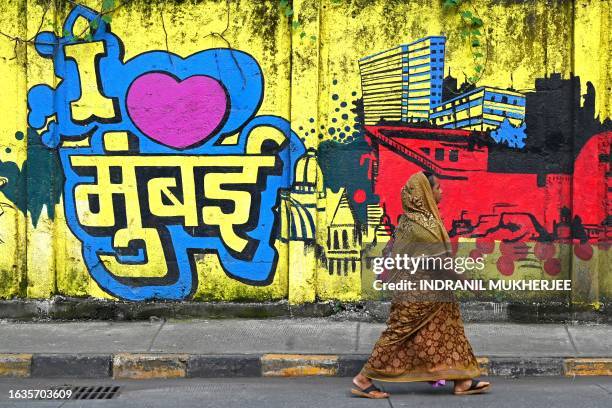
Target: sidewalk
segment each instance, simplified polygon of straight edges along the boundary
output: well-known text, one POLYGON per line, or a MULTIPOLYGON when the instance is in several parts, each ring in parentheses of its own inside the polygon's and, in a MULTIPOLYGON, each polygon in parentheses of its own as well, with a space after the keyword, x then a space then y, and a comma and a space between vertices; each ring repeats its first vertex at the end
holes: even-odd
MULTIPOLYGON (((0 376, 65 377, 164 378, 187 377, 273 376, 325 375, 350 376, 359 370, 385 324, 311 318, 307 319, 244 319, 132 322, 50 322, 28 323, 0 322, 0 376)), ((612 325, 515 324, 511 323, 466 323, 466 331, 485 374, 510 376, 549 375, 612 375, 612 325)))

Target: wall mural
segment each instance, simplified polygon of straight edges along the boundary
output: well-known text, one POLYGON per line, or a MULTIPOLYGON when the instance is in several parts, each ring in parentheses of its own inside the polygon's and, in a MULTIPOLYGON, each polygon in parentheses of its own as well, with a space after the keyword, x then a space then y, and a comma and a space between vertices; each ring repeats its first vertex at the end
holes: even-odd
POLYGON ((561 260, 554 257, 554 249, 540 250, 554 242, 578 242, 574 249, 578 258, 589 259, 592 254, 591 243, 606 249, 612 237, 610 204, 612 179, 611 123, 608 118, 602 124, 595 116, 595 89, 588 81, 585 95, 581 94, 580 79, 574 76, 564 80, 558 72, 536 80, 534 90, 527 93, 487 86, 478 87, 465 83, 458 89, 456 79, 449 75, 443 76, 445 37, 427 37, 406 45, 363 58, 360 62, 366 135, 373 151, 370 173, 374 192, 381 197, 381 204, 393 221, 402 213, 397 193, 405 181, 395 176, 426 170, 437 175, 446 194, 441 209, 451 237, 476 238, 477 246, 474 258, 493 251, 495 241, 502 242, 496 268, 504 275, 512 275, 515 260, 527 258, 525 241, 538 242, 534 255, 544 261, 543 270, 552 277, 560 272, 561 260), (401 83, 401 90, 383 90, 396 81, 401 83), (512 186, 520 186, 519 195, 508 194, 512 186), (574 198, 568 193, 573 184, 574 198), (608 206, 600 205, 602 197, 608 206))
POLYGON ((371 296, 372 260, 389 240, 401 211, 399 191, 411 174, 425 169, 439 176, 444 194, 441 211, 455 249, 460 241, 472 257, 490 254, 487 277, 501 277, 534 272, 551 279, 569 271, 569 255, 588 262, 599 252, 608 254, 612 237, 612 120, 597 114, 595 85, 576 76, 552 72, 535 80, 531 89, 515 89, 512 84, 461 82, 446 59, 450 38, 444 35, 415 37, 405 43, 351 57, 361 87, 349 87, 333 77, 329 82, 328 120, 320 122, 316 111, 299 122, 259 112, 267 92, 261 63, 248 53, 234 48, 210 48, 183 57, 167 50, 146 51, 126 59, 123 43, 97 11, 78 5, 66 16, 61 36, 43 30, 34 39, 37 54, 52 61, 57 85, 37 84, 28 89, 27 131, 14 133, 15 141, 28 140, 28 155, 24 165, 0 160, 0 216, 16 209, 29 216, 35 229, 41 217, 56 218, 55 207, 63 207, 65 223, 80 243, 83 262, 92 279, 108 295, 129 301, 191 299, 201 283, 197 262, 202 255, 214 255, 228 281, 261 288, 273 284, 279 270, 288 268, 289 287, 294 277, 305 272, 304 285, 317 288, 299 301, 334 298, 352 300, 371 296), (28 172, 40 174, 40 180, 24 194, 28 172), (90 39, 75 38, 83 24, 91 26, 90 39), (286 260, 294 250, 300 260, 286 260))
MULTIPOLYGON (((333 189, 366 168, 370 186, 364 186, 364 175, 358 183, 355 176, 345 194, 353 198, 346 204, 365 215, 352 221, 357 231, 377 231, 383 243, 402 211, 398 192, 411 174, 425 170, 440 177, 444 195, 441 211, 451 238, 455 244, 466 237, 475 244, 469 254, 474 258, 497 251, 500 255, 494 264, 500 275, 511 276, 518 267, 537 269, 552 277, 560 274, 563 258, 559 244, 572 244, 573 251, 580 260, 591 260, 595 248, 609 250, 612 237, 612 136, 610 119, 601 120, 595 117, 595 89, 588 81, 585 95, 581 93, 579 77, 564 79, 558 72, 536 80, 534 90, 526 93, 489 86, 476 87, 466 81, 458 87, 456 78, 444 73, 445 36, 432 36, 359 59, 362 89, 362 98, 353 101, 357 131, 349 136, 340 128, 329 128, 329 135, 339 134, 334 141, 322 143, 319 157, 326 182, 333 189), (362 152, 352 158, 347 152, 362 152), (346 169, 337 169, 340 161, 346 169), (340 172, 342 182, 336 182, 340 172)), ((359 238, 355 244, 366 246, 373 241, 359 238)), ((363 255, 354 255, 348 262, 359 260, 363 255)), ((339 108, 347 107, 347 102, 341 102, 339 108)))
POLYGON ((185 58, 163 51, 152 51, 123 62, 123 45, 97 13, 84 7, 76 7, 65 20, 63 32, 69 34, 59 38, 49 32, 41 32, 36 39, 38 54, 53 59, 56 75, 62 80, 55 89, 43 84, 32 87, 28 94, 28 125, 39 132, 46 147, 58 149, 65 180, 63 191, 66 220, 72 232, 82 243, 83 257, 92 277, 108 293, 127 300, 161 299, 174 300, 190 297, 197 284, 193 254, 197 252, 215 252, 228 277, 255 285, 265 285, 272 280, 279 257, 272 243, 278 228, 278 217, 274 211, 281 189, 288 187, 294 176, 289 155, 299 158, 305 148, 284 118, 257 114, 264 92, 263 75, 256 61, 246 53, 227 49, 205 50, 185 58), (99 21, 90 42, 75 42, 72 37, 79 19, 99 21), (75 141, 85 141, 86 145, 65 145, 75 141), (226 138, 239 130, 238 138, 226 138))

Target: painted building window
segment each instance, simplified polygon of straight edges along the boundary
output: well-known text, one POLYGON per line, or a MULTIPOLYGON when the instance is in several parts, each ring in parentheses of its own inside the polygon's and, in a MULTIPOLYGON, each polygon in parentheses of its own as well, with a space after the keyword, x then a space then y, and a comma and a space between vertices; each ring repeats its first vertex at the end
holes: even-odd
POLYGON ((349 248, 349 243, 348 234, 346 230, 343 230, 342 233, 342 247, 345 248, 349 248))
POLYGON ((339 249, 339 244, 338 231, 334 231, 334 249, 339 249))
POLYGON ((449 161, 453 162, 457 162, 458 160, 458 150, 450 150, 449 153, 449 161))
POLYGON ((442 148, 436 148, 435 153, 435 159, 439 161, 443 161, 444 159, 444 149, 442 148))
POLYGON ((429 147, 423 147, 422 146, 421 151, 427 155, 430 155, 431 151, 429 147))

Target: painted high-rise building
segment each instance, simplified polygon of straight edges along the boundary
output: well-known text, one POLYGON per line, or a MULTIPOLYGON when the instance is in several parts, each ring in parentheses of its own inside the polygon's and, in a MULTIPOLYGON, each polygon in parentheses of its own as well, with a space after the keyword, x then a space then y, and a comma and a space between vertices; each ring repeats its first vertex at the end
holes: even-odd
POLYGON ((408 84, 403 86, 403 95, 406 99, 402 101, 402 121, 417 122, 428 121, 431 108, 440 104, 442 100, 444 68, 445 44, 446 39, 442 36, 430 36, 408 44, 408 69, 404 71, 403 78, 408 84))
POLYGON ((402 76, 404 65, 407 70, 407 46, 403 45, 359 59, 365 124, 370 125, 375 124, 382 119, 399 122, 402 118, 402 103, 404 102, 402 90, 404 85, 402 76))
POLYGON ((369 125, 375 124, 382 119, 389 121, 419 122, 428 120, 430 109, 441 103, 444 67, 445 37, 441 36, 429 36, 408 44, 395 47, 363 58, 359 61, 364 109, 365 123, 369 125))
POLYGON ((431 110, 430 123, 445 128, 457 128, 484 131, 497 129, 506 119, 515 127, 520 126, 525 118, 525 96, 519 92, 489 87, 479 87, 444 102, 431 110))

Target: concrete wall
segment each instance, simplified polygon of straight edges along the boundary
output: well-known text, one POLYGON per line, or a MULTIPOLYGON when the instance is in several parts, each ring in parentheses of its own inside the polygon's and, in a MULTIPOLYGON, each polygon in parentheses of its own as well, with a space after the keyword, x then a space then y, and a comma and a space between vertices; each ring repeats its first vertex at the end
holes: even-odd
MULTIPOLYGON (((0 4, 0 76, 2 84, 0 136, 0 298, 47 298, 57 295, 134 300, 271 300, 288 298, 293 304, 323 299, 356 300, 373 296, 371 262, 388 240, 400 212, 399 190, 411 173, 425 169, 438 173, 446 198, 441 207, 446 225, 461 253, 487 256, 486 278, 521 279, 572 279, 571 301, 596 307, 612 295, 610 265, 611 205, 610 3, 599 1, 465 1, 458 10, 436 1, 181 1, 83 2, 88 8, 61 1, 56 8, 34 0, 10 0, 0 4), (446 128, 427 118, 452 98, 472 105, 461 114, 450 104, 446 128), (445 54, 415 51, 408 44, 432 36, 444 42, 445 54), (482 86, 492 95, 516 97, 516 104, 486 99, 468 101, 470 90, 482 86), (424 112, 423 123, 402 115, 402 110, 424 112), (388 76, 375 72, 388 65, 388 76), (379 69, 365 63, 378 59, 379 69)), ((509 296, 526 300, 570 300, 570 294, 515 294, 509 296)))

